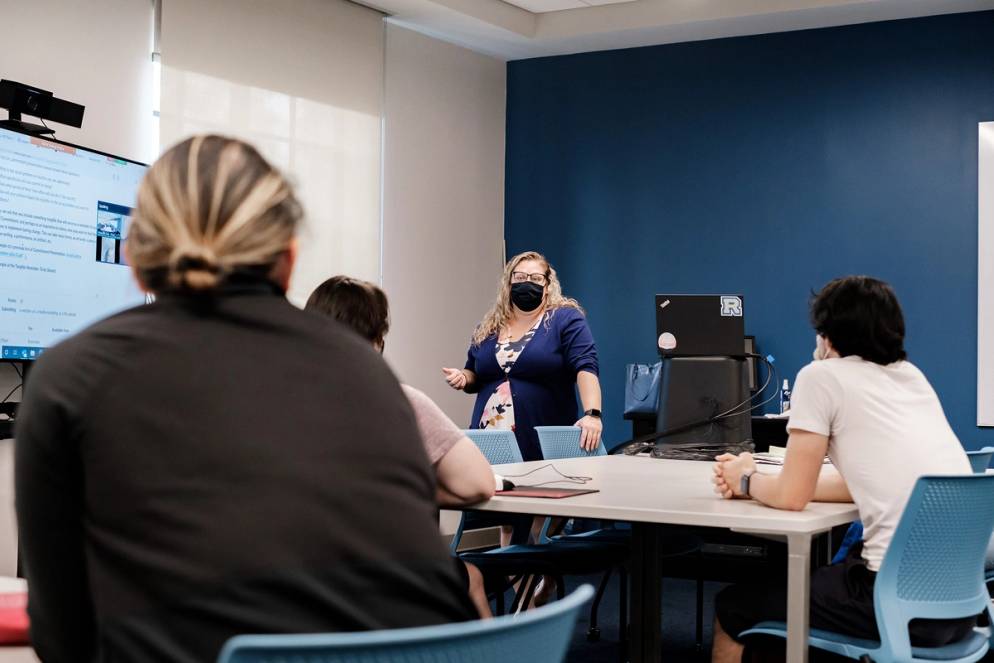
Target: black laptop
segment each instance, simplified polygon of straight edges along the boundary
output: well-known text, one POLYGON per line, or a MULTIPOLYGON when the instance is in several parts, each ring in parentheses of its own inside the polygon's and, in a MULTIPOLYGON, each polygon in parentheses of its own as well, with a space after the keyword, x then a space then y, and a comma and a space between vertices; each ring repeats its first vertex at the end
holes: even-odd
POLYGON ((657 343, 661 355, 665 357, 696 356, 727 356, 744 357, 744 311, 743 296, 739 294, 703 295, 669 295, 657 294, 655 298, 657 330, 657 343))

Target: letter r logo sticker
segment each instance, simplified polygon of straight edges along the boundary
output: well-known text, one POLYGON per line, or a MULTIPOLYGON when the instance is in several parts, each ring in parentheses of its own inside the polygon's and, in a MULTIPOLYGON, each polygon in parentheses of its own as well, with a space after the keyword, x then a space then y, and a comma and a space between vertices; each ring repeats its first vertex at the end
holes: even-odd
POLYGON ((740 297, 736 296, 720 296, 721 306, 721 317, 743 317, 743 312, 742 301, 740 297))

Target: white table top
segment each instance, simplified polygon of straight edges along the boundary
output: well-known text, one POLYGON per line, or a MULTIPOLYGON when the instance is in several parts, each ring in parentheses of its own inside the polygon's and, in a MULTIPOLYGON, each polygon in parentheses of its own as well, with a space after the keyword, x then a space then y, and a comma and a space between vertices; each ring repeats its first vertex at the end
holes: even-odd
MULTIPOLYGON (((700 461, 683 461, 616 455, 603 457, 539 461, 495 466, 494 471, 519 485, 534 484, 560 478, 552 468, 545 468, 526 477, 512 477, 549 464, 565 474, 593 477, 584 485, 562 482, 545 485, 560 488, 594 488, 601 492, 556 499, 498 496, 472 508, 482 510, 666 524, 691 525, 726 528, 742 531, 788 534, 814 534, 859 518, 853 503, 810 503, 803 511, 793 512, 769 508, 751 500, 722 500, 714 492, 710 479, 713 473, 712 463, 700 461)), ((778 471, 765 467, 760 472, 778 471)))

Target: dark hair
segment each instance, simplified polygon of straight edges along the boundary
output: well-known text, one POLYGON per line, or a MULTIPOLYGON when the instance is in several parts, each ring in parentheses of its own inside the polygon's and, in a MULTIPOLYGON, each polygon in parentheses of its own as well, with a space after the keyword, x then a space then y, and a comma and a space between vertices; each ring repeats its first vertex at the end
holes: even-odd
POLYGON ((384 339, 389 329, 389 308, 385 293, 373 283, 340 275, 327 279, 313 291, 306 302, 305 309, 319 312, 334 318, 351 328, 363 337, 381 347, 384 345, 384 339))
POLYGON ((868 361, 883 365, 907 358, 904 346, 905 324, 901 308, 893 289, 886 282, 867 276, 848 276, 833 280, 811 297, 811 322, 815 330, 829 341, 840 356, 856 355, 868 361))

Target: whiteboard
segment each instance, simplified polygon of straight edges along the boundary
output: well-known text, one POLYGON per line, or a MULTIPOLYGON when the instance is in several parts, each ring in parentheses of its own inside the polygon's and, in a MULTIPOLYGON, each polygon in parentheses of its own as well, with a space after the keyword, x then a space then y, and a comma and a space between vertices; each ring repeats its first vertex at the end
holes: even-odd
POLYGON ((977 420, 977 426, 994 426, 994 122, 979 123, 978 140, 978 281, 977 420))

